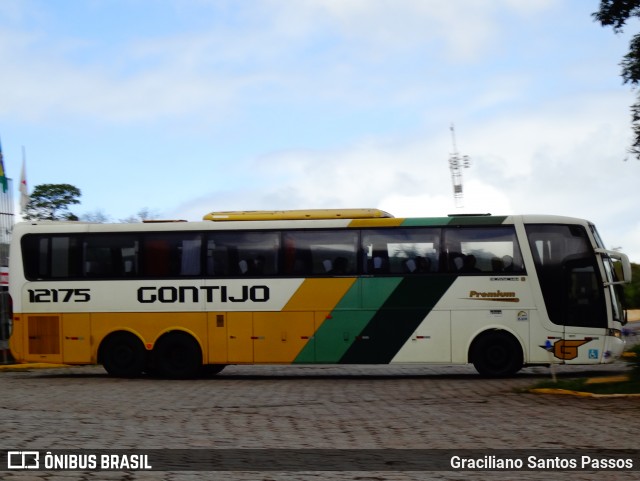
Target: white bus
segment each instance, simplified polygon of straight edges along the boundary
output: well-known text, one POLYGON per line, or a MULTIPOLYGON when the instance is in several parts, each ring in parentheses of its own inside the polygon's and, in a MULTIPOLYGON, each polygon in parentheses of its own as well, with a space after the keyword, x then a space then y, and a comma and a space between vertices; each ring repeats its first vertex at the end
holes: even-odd
POLYGON ((606 250, 592 222, 569 217, 464 215, 435 218, 394 218, 382 211, 362 210, 210 213, 200 222, 159 222, 139 224, 109 224, 38 222, 16 224, 13 234, 10 261, 10 293, 13 303, 13 332, 9 345, 16 360, 73 364, 103 364, 109 374, 128 377, 151 373, 173 378, 194 377, 204 368, 215 372, 230 364, 365 364, 410 363, 473 364, 483 376, 509 376, 526 366, 555 363, 592 364, 613 362, 624 348, 621 330, 626 321, 619 290, 632 274, 626 255, 606 250))

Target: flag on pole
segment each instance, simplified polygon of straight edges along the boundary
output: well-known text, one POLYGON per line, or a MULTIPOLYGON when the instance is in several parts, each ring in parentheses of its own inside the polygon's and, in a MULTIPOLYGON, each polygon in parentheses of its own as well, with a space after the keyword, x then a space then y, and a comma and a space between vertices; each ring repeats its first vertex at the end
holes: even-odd
POLYGON ((8 182, 5 171, 4 166, 2 150, 1 143, 0 144, 0 183, 2 186, 3 191, 5 194, 8 190, 8 182))
POLYGON ((20 194, 20 201, 21 211, 24 212, 28 203, 30 199, 28 192, 27 182, 26 177, 26 159, 24 145, 22 148, 22 164, 20 182, 19 190, 20 194))

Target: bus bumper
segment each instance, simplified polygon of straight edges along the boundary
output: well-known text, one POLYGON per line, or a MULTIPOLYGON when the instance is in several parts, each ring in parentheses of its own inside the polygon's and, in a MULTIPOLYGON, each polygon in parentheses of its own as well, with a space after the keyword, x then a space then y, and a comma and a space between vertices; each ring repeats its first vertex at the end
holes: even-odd
POLYGON ((604 354, 602 358, 602 363, 611 363, 620 357, 624 350, 626 344, 624 339, 619 337, 607 336, 605 343, 605 347, 604 354))

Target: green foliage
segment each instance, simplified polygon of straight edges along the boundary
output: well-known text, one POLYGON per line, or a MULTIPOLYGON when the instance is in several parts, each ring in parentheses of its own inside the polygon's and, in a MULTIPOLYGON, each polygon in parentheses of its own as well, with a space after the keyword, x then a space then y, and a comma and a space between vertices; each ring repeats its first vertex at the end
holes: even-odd
POLYGON ((625 307, 629 309, 640 309, 640 264, 631 263, 632 273, 632 279, 631 283, 624 285, 624 289, 625 307))
POLYGON ((631 379, 640 382, 640 344, 637 344, 634 346, 625 353, 625 360, 632 365, 631 379))
MULTIPOLYGON (((602 26, 611 26, 615 33, 620 33, 628 20, 633 17, 640 17, 640 0, 601 0, 599 11, 592 14, 596 21, 600 22, 602 26)), ((621 75, 623 79, 624 83, 628 83, 635 87, 640 84, 640 34, 635 34, 630 42, 629 51, 623 58, 621 63, 622 69, 621 75)), ((640 159, 640 96, 637 102, 631 106, 632 120, 632 126, 635 136, 630 152, 634 154, 640 159)))
POLYGON ((557 389, 598 394, 640 394, 640 344, 637 344, 623 354, 624 360, 631 365, 631 371, 620 373, 629 377, 625 380, 611 379, 606 382, 592 383, 586 378, 560 379, 556 381, 551 380, 547 380, 540 382, 533 386, 534 389, 542 388, 547 389, 557 389))
POLYGON ((612 395, 613 394, 640 394, 640 382, 635 379, 630 379, 626 381, 602 383, 588 384, 586 378, 580 379, 561 379, 556 382, 550 381, 541 382, 533 386, 534 389, 554 389, 578 392, 587 393, 612 395))
POLYGON ((81 203, 78 199, 81 195, 81 191, 75 186, 68 184, 41 184, 36 186, 31 194, 29 203, 27 205, 24 213, 24 217, 29 220, 78 220, 78 216, 69 211, 69 205, 81 203))
POLYGON ((621 32, 622 28, 630 17, 636 16, 640 16, 640 1, 636 0, 601 0, 600 4, 600 8, 598 12, 592 14, 594 18, 602 24, 602 26, 612 26, 616 33, 621 32))

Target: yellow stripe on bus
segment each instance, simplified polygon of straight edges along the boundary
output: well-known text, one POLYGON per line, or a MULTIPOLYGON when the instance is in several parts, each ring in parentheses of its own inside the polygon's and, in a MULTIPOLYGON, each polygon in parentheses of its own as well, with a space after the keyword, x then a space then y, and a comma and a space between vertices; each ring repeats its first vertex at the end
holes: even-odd
POLYGON ((382 218, 393 217, 392 215, 384 211, 377 209, 360 209, 318 209, 296 210, 268 211, 231 211, 211 212, 204 215, 202 220, 217 221, 244 221, 299 220, 353 219, 372 218, 382 218))
POLYGON ((311 278, 305 280, 285 306, 282 311, 287 311, 332 310, 356 281, 356 278, 311 278))
POLYGON ((254 330, 261 330, 266 334, 263 339, 256 341, 254 352, 256 357, 261 356, 264 362, 293 363, 307 343, 311 341, 330 313, 356 282, 356 278, 319 278, 315 279, 306 279, 298 289, 280 313, 254 313, 254 330), (281 336, 280 342, 272 343, 258 341, 276 337, 281 336))
POLYGON ((348 226, 350 228, 377 227, 394 227, 402 225, 405 219, 401 218, 374 218, 366 219, 355 219, 350 222, 348 226))

